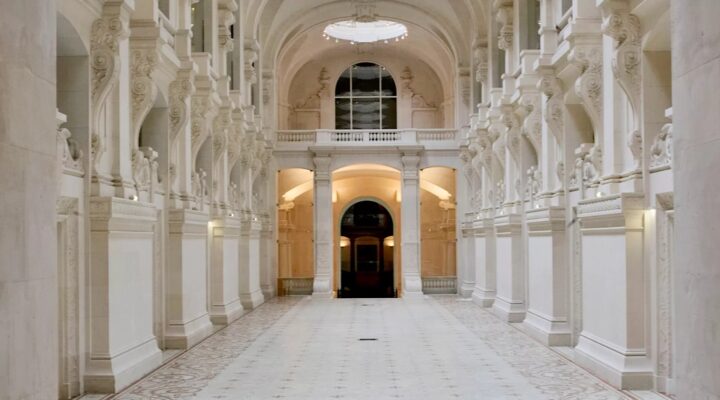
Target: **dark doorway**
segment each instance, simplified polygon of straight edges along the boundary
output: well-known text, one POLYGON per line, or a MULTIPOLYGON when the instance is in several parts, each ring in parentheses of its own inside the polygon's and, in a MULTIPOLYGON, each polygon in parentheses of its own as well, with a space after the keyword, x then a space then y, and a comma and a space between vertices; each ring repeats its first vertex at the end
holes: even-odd
POLYGON ((396 297, 393 279, 393 254, 394 248, 393 223, 391 215, 385 207, 375 201, 362 201, 352 205, 341 218, 341 238, 340 242, 341 266, 341 288, 339 292, 339 297, 396 297))

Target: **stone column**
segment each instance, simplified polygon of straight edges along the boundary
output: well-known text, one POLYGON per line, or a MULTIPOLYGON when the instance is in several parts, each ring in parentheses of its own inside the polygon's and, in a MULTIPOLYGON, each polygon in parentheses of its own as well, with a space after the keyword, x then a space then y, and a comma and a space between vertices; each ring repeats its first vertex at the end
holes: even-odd
POLYGON ((0 352, 3 360, 0 364, 0 398, 58 399, 58 286, 55 218, 57 179, 55 103, 56 79, 56 1, 40 0, 4 3, 0 16, 4 40, 0 41, 0 86, 3 94, 0 98, 0 167, 3 173, 0 179, 0 238, 0 254, 4 255, 0 268, 0 352))
POLYGON ((314 211, 315 253, 315 273, 313 287, 313 296, 332 297, 332 286, 333 248, 334 244, 333 237, 332 177, 330 170, 330 166, 332 159, 329 155, 322 155, 318 154, 314 159, 315 166, 314 177, 314 211))
POLYGON ((402 200, 401 207, 401 247, 402 297, 418 297, 422 295, 422 285, 420 271, 420 244, 419 169, 420 158, 417 151, 406 151, 401 158, 403 168, 402 172, 401 193, 402 200))
POLYGON ((720 14, 720 2, 713 0, 696 0, 691 2, 671 1, 673 28, 672 33, 673 65, 673 131, 677 132, 674 146, 675 230, 674 281, 674 354, 675 394, 677 399, 720 399, 720 380, 718 376, 720 317, 718 306, 720 302, 720 248, 717 244, 718 230, 717 222, 720 218, 717 178, 720 174, 720 115, 717 111, 717 89, 720 85, 720 42, 701 38, 717 38, 720 33, 720 25, 714 17, 720 14))

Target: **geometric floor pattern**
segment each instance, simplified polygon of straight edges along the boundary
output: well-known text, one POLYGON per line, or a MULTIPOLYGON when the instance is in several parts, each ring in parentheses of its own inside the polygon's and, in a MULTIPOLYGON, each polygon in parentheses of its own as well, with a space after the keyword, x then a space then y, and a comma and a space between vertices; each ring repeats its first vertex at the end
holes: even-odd
POLYGON ((204 341, 113 398, 122 400, 181 399, 225 399, 229 400, 292 399, 381 399, 436 400, 440 399, 611 400, 629 398, 478 306, 453 296, 426 296, 421 299, 327 299, 291 297, 274 298, 204 341))

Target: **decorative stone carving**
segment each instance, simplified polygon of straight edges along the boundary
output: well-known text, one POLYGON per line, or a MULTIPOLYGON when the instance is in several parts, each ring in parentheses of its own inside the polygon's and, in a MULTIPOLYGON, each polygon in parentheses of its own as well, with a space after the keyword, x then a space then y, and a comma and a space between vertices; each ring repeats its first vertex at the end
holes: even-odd
POLYGON ((375 8, 376 10, 375 0, 352 0, 352 5, 356 11, 354 15, 354 19, 359 22, 372 22, 376 19, 375 14, 376 16, 375 8))
POLYGON ((580 76, 576 80, 574 89, 577 95, 582 101, 584 108, 591 120, 597 138, 602 131, 602 113, 603 109, 602 102, 603 91, 602 74, 602 50, 600 44, 596 45, 576 45, 571 51, 568 57, 571 63, 578 67, 581 72, 580 76))
POLYGON ((638 17, 629 13, 626 2, 624 2, 625 8, 611 10, 607 13, 602 25, 602 32, 615 40, 616 46, 612 58, 612 67, 616 79, 627 96, 632 109, 632 130, 629 134, 628 143, 636 164, 636 169, 640 169, 642 161, 642 137, 640 133, 640 86, 641 40, 640 36, 641 32, 640 21, 638 17))
POLYGON ((148 113, 151 109, 157 95, 157 87, 153 81, 151 75, 155 69, 157 64, 157 54, 155 49, 137 49, 132 51, 131 58, 131 76, 132 118, 133 134, 136 146, 138 143, 139 133, 143 122, 148 113))
POLYGON ((198 169, 198 171, 192 173, 191 182, 191 187, 192 193, 195 199, 196 208, 199 210, 203 210, 207 193, 206 181, 207 173, 202 169, 198 169))
POLYGON ((663 126, 660 132, 657 136, 650 150, 650 167, 654 168, 671 167, 673 155, 672 150, 673 140, 672 133, 673 123, 668 123, 663 126))
POLYGON ((186 126, 189 120, 188 109, 188 103, 190 100, 190 96, 194 93, 195 89, 192 80, 192 76, 177 79, 170 84, 169 93, 170 91, 169 118, 170 123, 169 136, 171 144, 178 135, 186 126))
POLYGON ((496 184, 495 196, 494 200, 495 208, 498 209, 502 207, 505 201, 505 187, 504 180, 500 179, 496 184))
POLYGON ((563 93, 560 80, 556 76, 554 70, 544 70, 538 83, 538 88, 546 97, 543 113, 545 121, 550 131, 558 143, 562 143, 562 139, 564 134, 563 107, 563 101, 562 99, 563 93))
MULTIPOLYGON (((421 94, 416 91, 412 85, 414 80, 414 76, 409 66, 406 66, 403 71, 400 77, 402 84, 403 91, 405 96, 409 96, 411 99, 411 108, 437 108, 437 105, 433 102, 429 101, 421 94)), ((467 86, 467 102, 469 102, 469 82, 464 82, 461 84, 467 86)), ((465 81, 470 80, 467 75, 465 81)), ((462 96, 466 96, 464 92, 462 96)))
POLYGON ((526 94, 521 97, 520 102, 520 107, 524 117, 522 129, 524 134, 532 145, 537 155, 542 154, 542 111, 540 107, 540 100, 539 95, 533 94, 526 94))
POLYGON ((109 95, 117 83, 120 69, 119 42, 129 36, 129 30, 127 26, 127 21, 117 16, 104 16, 94 21, 91 31, 91 43, 90 60, 92 75, 91 83, 92 103, 92 113, 91 120, 93 124, 91 135, 91 156, 93 169, 97 168, 98 162, 105 150, 105 142, 104 133, 101 129, 101 114, 106 104, 109 95))
POLYGON ((497 8, 496 20, 501 24, 498 39, 498 48, 505 51, 511 50, 513 46, 513 5, 512 1, 503 0, 497 8))
POLYGON ((540 170, 535 166, 531 166, 527 171, 526 195, 526 199, 533 202, 537 201, 537 200, 542 188, 542 174, 540 170))
POLYGON ((521 139, 520 134, 521 134, 520 123, 518 116, 514 112, 513 108, 508 106, 502 110, 502 123, 507 127, 506 138, 506 145, 515 159, 518 163, 520 160, 520 144, 521 139))
POLYGON ((64 118, 57 118, 57 135, 58 159, 64 169, 82 172, 82 159, 83 153, 78 143, 72 136, 71 132, 66 128, 62 128, 62 126, 65 122, 65 117, 63 114, 57 113, 64 118))
POLYGON ((230 107, 222 107, 219 111, 213 122, 213 158, 215 162, 219 161, 222 156, 225 155, 228 145, 228 129, 231 127, 232 121, 231 115, 232 111, 230 107))
POLYGON ((480 83, 485 86, 489 81, 488 77, 488 72, 489 52, 487 47, 477 47, 474 52, 475 70, 475 76, 476 82, 480 83))
POLYGON ((251 44, 250 46, 246 45, 244 53, 245 58, 244 62, 245 64, 244 66, 245 78, 248 83, 253 84, 257 81, 256 63, 258 59, 258 51, 251 44))
POLYGON ((226 8, 218 8, 218 45, 221 51, 227 52, 231 52, 233 50, 234 46, 233 40, 230 29, 230 26, 234 23, 235 19, 233 15, 233 11, 226 8))
POLYGON ((158 164, 157 161, 158 153, 149 147, 137 148, 133 153, 132 160, 133 179, 137 190, 153 190, 154 183, 158 182, 157 173, 158 164))
POLYGON ((193 95, 191 101, 191 136, 192 154, 196 155, 209 134, 209 121, 213 118, 217 111, 216 104, 206 95, 193 95))
POLYGON ((313 92, 302 101, 296 104, 293 110, 302 109, 320 109, 321 105, 321 98, 326 95, 329 95, 328 89, 331 78, 326 68, 322 67, 318 75, 317 81, 318 85, 318 89, 313 92))

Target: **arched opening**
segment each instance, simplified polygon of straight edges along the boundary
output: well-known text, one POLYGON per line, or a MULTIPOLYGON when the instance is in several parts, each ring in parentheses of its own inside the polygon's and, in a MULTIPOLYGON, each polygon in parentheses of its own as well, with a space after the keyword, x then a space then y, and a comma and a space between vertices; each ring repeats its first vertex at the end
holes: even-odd
POLYGON ((341 217, 340 226, 340 252, 341 286, 338 291, 338 297, 396 297, 393 274, 394 266, 394 226, 392 216, 389 210, 379 202, 368 200, 362 200, 350 206, 341 217))
POLYGON ((397 89, 395 83, 387 68, 374 63, 362 62, 353 65, 347 69, 340 75, 335 88, 335 129, 397 129, 397 89))

